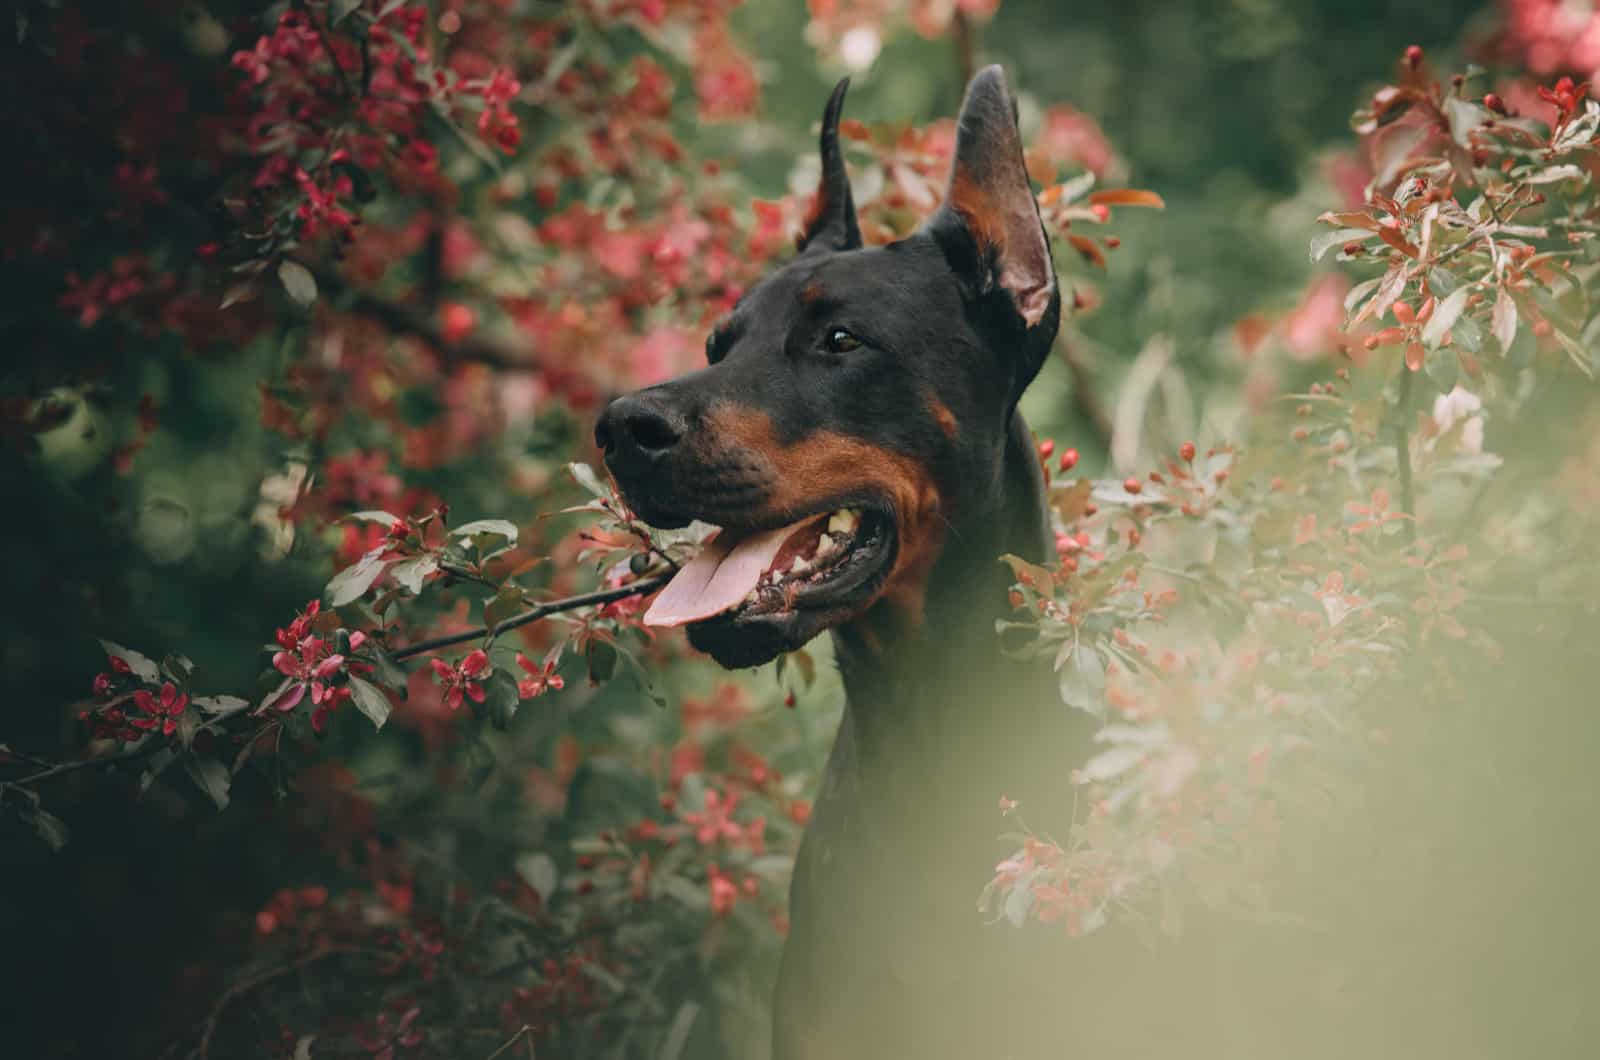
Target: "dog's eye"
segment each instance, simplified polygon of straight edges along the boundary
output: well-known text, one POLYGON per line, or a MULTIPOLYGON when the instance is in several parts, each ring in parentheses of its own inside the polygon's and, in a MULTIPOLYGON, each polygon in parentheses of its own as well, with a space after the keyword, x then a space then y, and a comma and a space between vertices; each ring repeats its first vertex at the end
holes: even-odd
POLYGON ((829 352, 834 353, 847 353, 858 349, 862 344, 858 338, 848 331, 842 328, 835 327, 829 330, 826 340, 826 345, 829 352))

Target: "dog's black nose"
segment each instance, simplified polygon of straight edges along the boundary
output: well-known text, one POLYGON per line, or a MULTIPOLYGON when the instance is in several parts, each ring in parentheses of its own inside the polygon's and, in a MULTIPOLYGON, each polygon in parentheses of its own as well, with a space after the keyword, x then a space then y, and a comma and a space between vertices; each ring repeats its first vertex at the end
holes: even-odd
POLYGON ((613 401, 597 423, 595 434, 596 443, 610 457, 626 461, 652 463, 664 457, 682 438, 685 430, 681 416, 646 396, 630 395, 613 401))

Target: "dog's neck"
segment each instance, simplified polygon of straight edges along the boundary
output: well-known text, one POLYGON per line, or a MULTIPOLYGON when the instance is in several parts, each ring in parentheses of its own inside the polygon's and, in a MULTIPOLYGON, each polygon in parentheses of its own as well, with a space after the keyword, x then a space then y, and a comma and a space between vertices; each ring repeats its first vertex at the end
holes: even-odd
POLYGON ((1050 547, 1041 470, 1030 433, 1019 413, 1012 415, 999 471, 1000 490, 985 510, 965 512, 949 529, 941 557, 929 576, 922 615, 915 624, 885 616, 868 627, 843 627, 835 639, 847 696, 846 719, 860 760, 879 769, 924 771, 969 748, 979 728, 1006 724, 998 714, 1004 708, 1030 698, 1038 675, 1001 655, 995 622, 1009 613, 1007 587, 1011 577, 997 557, 1010 552, 1034 562, 1043 561, 1050 547))

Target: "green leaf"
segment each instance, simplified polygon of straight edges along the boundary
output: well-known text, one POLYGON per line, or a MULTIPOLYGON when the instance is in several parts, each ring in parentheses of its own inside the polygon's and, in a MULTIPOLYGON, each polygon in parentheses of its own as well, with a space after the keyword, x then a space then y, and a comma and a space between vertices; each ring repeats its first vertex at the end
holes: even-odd
POLYGON ((407 671, 387 652, 369 640, 372 649, 370 654, 362 654, 357 657, 371 661, 374 667, 377 682, 380 686, 397 692, 404 699, 409 676, 407 671))
POLYGON ((1034 872, 1028 872, 1018 878, 1007 897, 1004 908, 1005 917, 1016 927, 1022 927, 1033 904, 1032 883, 1034 872))
POLYGON ((66 846, 70 839, 70 831, 63 820, 38 806, 22 806, 19 811, 47 846, 54 852, 58 852, 66 846))
POLYGON ((1105 684, 1105 668, 1099 654, 1094 648, 1080 643, 1072 653, 1070 659, 1061 671, 1059 686, 1060 694, 1065 704, 1098 716, 1104 713, 1103 695, 1105 684))
POLYGON ((1058 202, 1064 206, 1073 203, 1089 192, 1096 182, 1096 175, 1091 171, 1087 171, 1062 184, 1058 202))
POLYGON ((1360 229, 1346 228, 1319 234, 1310 241, 1310 261, 1315 262, 1320 261, 1331 248, 1351 242, 1360 242, 1372 238, 1374 233, 1360 229))
POLYGON ((693 1001, 684 1001, 680 1006, 664 1039, 659 1054, 660 1060, 679 1060, 687 1043, 690 1031, 700 1011, 700 1005, 693 1001))
POLYGON ((439 563, 437 557, 431 554, 426 554, 394 563, 389 569, 390 574, 397 582, 414 596, 421 596, 425 580, 439 569, 439 563))
POLYGON ((194 670, 193 661, 184 656, 174 653, 166 656, 162 661, 162 668, 176 684, 185 685, 191 680, 194 670))
POLYGON ((1500 288, 1493 310, 1491 330, 1501 347, 1502 351, 1508 353, 1516 335, 1518 319, 1518 312, 1515 302, 1504 286, 1500 288))
POLYGON ((1537 349, 1537 341, 1532 333, 1531 328, 1519 328, 1506 352, 1508 362, 1514 367, 1521 368, 1531 364, 1537 349))
POLYGON ((160 670, 157 664, 145 655, 101 638, 99 642, 108 656, 118 658, 127 663, 133 673, 143 681, 150 684, 161 684, 160 670))
POLYGON ((559 872, 555 862, 548 854, 541 852, 521 855, 514 861, 514 867, 519 876, 539 897, 542 904, 547 904, 554 895, 559 884, 559 872))
POLYGON ((1370 317, 1375 320, 1381 320, 1403 293, 1412 274, 1403 260, 1401 264, 1393 265, 1383 278, 1373 298, 1366 303, 1351 322, 1353 326, 1370 317))
POLYGON ((509 583, 501 586, 494 597, 484 604, 484 623, 492 628, 519 613, 523 608, 523 592, 516 586, 509 583))
POLYGON ((1469 150, 1474 146, 1470 141, 1471 134, 1488 119, 1488 114, 1485 108, 1475 103, 1469 103, 1459 98, 1449 97, 1444 101, 1444 108, 1451 135, 1456 144, 1469 150))
POLYGON ((1422 330, 1422 342, 1431 347, 1437 347, 1441 342, 1445 334, 1450 331, 1463 312, 1471 293, 1469 288, 1461 287, 1456 289, 1441 302, 1436 304, 1434 312, 1422 330))
POLYGON ((389 717, 392 707, 389 699, 382 689, 359 677, 351 676, 349 682, 353 703, 374 725, 375 729, 381 729, 389 717))
POLYGON ((1460 372, 1459 358, 1453 350, 1446 348, 1436 348, 1427 353, 1424 363, 1424 370, 1427 376, 1442 393, 1449 393, 1455 386, 1459 378, 1460 372))
POLYGON ((502 730, 507 729, 515 717, 521 701, 516 681, 510 672, 502 668, 496 668, 484 682, 485 692, 484 710, 495 727, 502 730))
POLYGON ((391 528, 400 524, 402 520, 397 516, 386 511, 376 510, 365 510, 349 514, 345 518, 379 523, 384 526, 391 528))
POLYGON ((617 649, 608 641, 596 639, 591 642, 586 657, 589 681, 594 685, 610 680, 615 671, 618 659, 617 649))
POLYGON ((1445 297, 1454 292, 1459 285, 1459 279, 1450 270, 1436 265, 1428 271, 1427 278, 1430 290, 1437 297, 1445 297))
POLYGON ((1084 778, 1091 781, 1111 779, 1126 772, 1143 761, 1147 752, 1141 747, 1115 747, 1097 754, 1082 767, 1081 774, 1084 778))
POLYGON ((227 768, 220 762, 212 758, 202 758, 191 754, 184 757, 184 767, 199 788, 212 799, 219 811, 226 809, 229 803, 229 791, 231 783, 231 776, 227 768))
POLYGON ((1347 315, 1354 312, 1357 306, 1361 304, 1371 293, 1375 291, 1382 281, 1382 277, 1375 277, 1355 285, 1347 294, 1344 301, 1344 308, 1347 315))
POLYGON ((303 266, 293 261, 283 261, 279 266, 277 272, 279 278, 290 298, 302 307, 309 307, 317 298, 317 284, 311 272, 303 266))
POLYGON ((494 534, 504 537, 514 546, 518 539, 518 528, 512 522, 502 519, 484 519, 471 522, 455 528, 450 531, 451 536, 471 536, 483 534, 494 534))
POLYGON ((1480 353, 1483 343, 1483 331, 1481 325, 1470 316, 1462 315, 1452 329, 1452 338, 1455 344, 1470 353, 1480 353))
POLYGON ((325 591, 328 600, 335 607, 347 605, 362 597, 383 572, 387 562, 382 558, 382 549, 376 549, 367 553, 356 563, 337 574, 328 584, 325 591))
POLYGON ((337 25, 362 6, 363 0, 330 0, 329 11, 330 21, 333 25, 337 25))
POLYGON ((588 464, 579 462, 573 462, 568 465, 569 470, 576 482, 588 492, 599 499, 610 499, 611 492, 608 486, 588 464))
POLYGON ((1531 185, 1549 184, 1571 179, 1584 179, 1588 173, 1576 164, 1564 164, 1541 169, 1537 169, 1521 178, 1524 183, 1531 185))

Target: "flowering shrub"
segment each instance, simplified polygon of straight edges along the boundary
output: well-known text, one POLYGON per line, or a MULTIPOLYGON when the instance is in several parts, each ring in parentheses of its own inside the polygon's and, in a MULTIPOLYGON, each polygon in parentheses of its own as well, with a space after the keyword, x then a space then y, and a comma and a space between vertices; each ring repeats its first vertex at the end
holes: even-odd
POLYGON ((1312 260, 1328 256, 1373 274, 1348 289, 1341 362, 1260 421, 1248 446, 1185 444, 1157 469, 1116 484, 1072 477, 1075 450, 1052 466, 1053 442, 1042 443, 1057 531, 1058 563, 1044 568, 1011 556, 1017 615, 1001 631, 1030 637, 1024 654, 1048 657, 1060 674, 1063 701, 1104 718, 1099 750, 1077 773, 1089 814, 1070 838, 1037 836, 1026 827, 1027 810, 998 793, 1001 813, 1017 823, 1017 853, 997 866, 984 906, 1014 921, 1060 922, 1074 935, 1100 928, 1118 913, 1177 931, 1185 904, 1268 905, 1285 809, 1308 798, 1308 774, 1335 788, 1359 783, 1355 766, 1391 739, 1398 698, 1422 714, 1450 709, 1474 676, 1504 659, 1485 602, 1510 586, 1546 579, 1583 598, 1592 589, 1586 570, 1547 567, 1552 549, 1587 532, 1588 504, 1567 482, 1572 451, 1555 466, 1491 448, 1519 418, 1535 414, 1534 378, 1579 385, 1586 406, 1600 348, 1600 313, 1591 290, 1600 271, 1595 176, 1600 170, 1600 105, 1568 77, 1538 91, 1556 110, 1550 124, 1511 114, 1499 94, 1476 95, 1463 75, 1440 84, 1414 47, 1402 58, 1400 82, 1380 89, 1353 122, 1376 165, 1361 208, 1322 215, 1332 230, 1311 242, 1312 260), (1535 531, 1518 508, 1531 503, 1542 513, 1535 531))
MULTIPOLYGON (((249 513, 247 548, 263 575, 229 592, 215 619, 265 647, 247 665, 170 640, 156 614, 113 634, 160 657, 105 641, 103 672, 84 671, 69 762, 7 754, 0 804, 54 847, 68 843, 72 782, 102 771, 144 797, 133 809, 182 837, 206 828, 179 809, 195 793, 251 839, 250 883, 204 914, 216 942, 182 955, 191 975, 155 986, 182 1015, 148 1033, 205 1055, 704 1055, 760 1055, 789 872, 839 693, 820 644, 755 677, 729 678, 638 622, 644 605, 705 529, 663 533, 640 524, 586 464, 581 436, 605 396, 698 366, 705 327, 792 246, 810 196, 757 198, 691 127, 759 125, 763 68, 748 54, 729 3, 628 2, 563 5, 332 0, 282 5, 264 18, 137 8, 102 24, 66 7, 35 12, 6 82, 62 78, 72 90, 22 118, 52 151, 18 156, 23 178, 51 188, 56 156, 107 177, 111 207, 87 214, 68 192, 8 216, 5 262, 54 314, 27 339, 33 374, 5 391, 6 437, 42 477, 78 491, 166 569, 203 565, 219 511, 249 513), (254 394, 249 467, 177 460, 169 410, 209 407, 205 378, 254 394), (259 483, 209 500, 197 484, 217 477, 259 483)), ((1337 783, 1339 763, 1393 746, 1404 726, 1384 708, 1419 687, 1418 715, 1445 710, 1503 648, 1484 603, 1536 584, 1542 598, 1592 598, 1587 569, 1545 560, 1582 543, 1600 506, 1591 445, 1514 447, 1501 440, 1563 398, 1557 423, 1595 423, 1588 391, 1567 385, 1595 367, 1596 110, 1572 58, 1534 62, 1522 21, 1509 20, 1504 55, 1541 73, 1541 93, 1475 80, 1437 82, 1419 51, 1357 117, 1372 181, 1311 249, 1359 274, 1353 286, 1324 276, 1276 332, 1313 379, 1257 417, 1241 439, 1203 436, 1126 481, 1085 477, 1077 451, 1042 442, 1059 554, 1048 566, 1008 557, 1017 578, 1004 643, 1057 669, 1063 703, 1104 718, 1099 749, 1076 774, 1089 812, 1069 836, 1029 831, 1031 807, 991 793, 1015 844, 984 896, 990 915, 1082 935, 1118 918, 1178 930, 1186 904, 1261 905, 1313 782, 1337 783)), ((1158 194, 1116 186, 1125 167, 1092 117, 1057 102, 1037 109, 1026 157, 1077 309, 1100 301, 1088 275, 1115 263, 1119 207, 1162 207, 1158 194)), ((843 129, 868 243, 905 235, 938 203, 955 136, 949 120, 922 127, 847 121, 843 129)), ((808 36, 824 55, 860 67, 903 25, 923 36, 975 34, 998 4, 810 3, 808 36)), ((98 623, 141 587, 59 570, 60 595, 98 623)))

